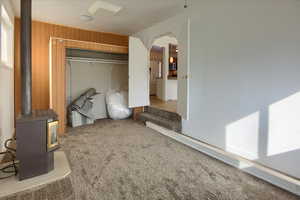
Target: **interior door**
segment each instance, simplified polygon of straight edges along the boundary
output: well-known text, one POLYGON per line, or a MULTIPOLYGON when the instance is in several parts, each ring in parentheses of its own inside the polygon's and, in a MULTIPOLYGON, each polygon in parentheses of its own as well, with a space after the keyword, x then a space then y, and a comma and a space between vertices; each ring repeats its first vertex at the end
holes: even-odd
POLYGON ((129 37, 129 106, 130 108, 146 106, 150 105, 149 94, 149 52, 143 43, 139 38, 129 37))
POLYGON ((190 74, 189 76, 190 56, 189 58, 190 52, 190 20, 186 20, 188 21, 183 25, 181 33, 179 34, 178 57, 178 86, 177 90, 178 94, 177 107, 177 113, 180 114, 183 119, 188 120, 189 116, 189 82, 190 74))

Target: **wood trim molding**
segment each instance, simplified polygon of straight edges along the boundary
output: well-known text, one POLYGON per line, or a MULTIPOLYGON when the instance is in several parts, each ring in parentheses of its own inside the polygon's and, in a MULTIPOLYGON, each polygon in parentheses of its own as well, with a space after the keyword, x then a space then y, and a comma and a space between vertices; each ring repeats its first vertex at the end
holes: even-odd
POLYGON ((99 51, 113 53, 128 54, 128 47, 122 46, 102 44, 98 43, 81 41, 58 38, 52 37, 50 40, 50 74, 49 82, 50 88, 50 107, 58 114, 59 122, 59 134, 65 134, 67 118, 66 113, 67 115, 66 94, 66 75, 65 71, 66 49, 69 48, 74 48, 78 49, 99 51))
POLYGON ((91 42, 78 41, 74 40, 70 40, 59 39, 57 39, 61 41, 61 40, 65 41, 65 48, 73 48, 89 50, 100 51, 109 53, 113 53, 128 54, 128 47, 124 46, 120 46, 114 45, 103 44, 91 42))

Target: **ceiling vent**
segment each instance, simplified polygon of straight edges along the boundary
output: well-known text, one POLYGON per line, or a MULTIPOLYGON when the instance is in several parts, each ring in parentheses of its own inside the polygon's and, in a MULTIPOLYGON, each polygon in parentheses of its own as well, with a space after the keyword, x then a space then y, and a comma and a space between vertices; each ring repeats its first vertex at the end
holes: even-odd
POLYGON ((81 20, 84 21, 88 22, 93 20, 94 19, 93 16, 85 14, 82 14, 80 17, 81 20))
POLYGON ((88 10, 88 13, 92 16, 96 14, 99 10, 101 10, 111 13, 113 15, 114 15, 121 11, 122 7, 117 5, 112 4, 104 1, 97 1, 93 3, 88 10))

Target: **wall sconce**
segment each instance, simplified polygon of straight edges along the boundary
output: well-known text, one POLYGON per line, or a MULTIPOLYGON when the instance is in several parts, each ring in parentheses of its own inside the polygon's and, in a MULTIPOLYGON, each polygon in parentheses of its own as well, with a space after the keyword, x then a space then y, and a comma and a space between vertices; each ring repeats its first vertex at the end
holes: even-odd
POLYGON ((174 58, 172 57, 170 57, 170 63, 174 64, 172 63, 174 63, 174 58))

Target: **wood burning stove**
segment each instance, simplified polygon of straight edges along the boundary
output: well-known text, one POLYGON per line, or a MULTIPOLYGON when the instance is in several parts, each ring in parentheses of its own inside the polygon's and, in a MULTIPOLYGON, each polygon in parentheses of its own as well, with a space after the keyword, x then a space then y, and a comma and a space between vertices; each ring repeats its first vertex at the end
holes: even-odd
POLYGON ((31 115, 21 116, 17 119, 16 127, 17 139, 17 158, 19 161, 19 180, 23 180, 44 174, 49 172, 54 169, 54 151, 59 148, 57 137, 58 125, 57 117, 56 113, 52 110, 34 110, 31 115))
POLYGON ((31 16, 31 0, 21 0, 21 58, 22 98, 22 113, 16 120, 17 153, 17 158, 19 161, 19 180, 27 179, 47 173, 54 169, 54 152, 59 146, 57 138, 58 126, 58 118, 56 114, 53 110, 36 110, 32 111, 32 98, 31 91, 32 93, 31 66, 31 25, 32 21, 31 16))

